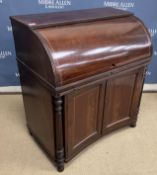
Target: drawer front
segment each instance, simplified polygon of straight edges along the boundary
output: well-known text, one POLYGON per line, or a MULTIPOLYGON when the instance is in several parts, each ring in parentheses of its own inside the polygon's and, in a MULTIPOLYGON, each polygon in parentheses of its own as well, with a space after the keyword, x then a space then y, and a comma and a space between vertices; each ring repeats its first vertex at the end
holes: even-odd
POLYGON ((111 79, 107 81, 106 87, 106 91, 104 109, 103 134, 116 129, 125 125, 130 124, 134 121, 137 116, 137 112, 139 107, 140 98, 142 89, 145 68, 141 68, 141 69, 134 70, 111 79))
POLYGON ((99 138, 101 132, 102 116, 102 110, 103 112, 102 104, 104 89, 103 85, 96 85, 94 86, 89 88, 85 88, 83 89, 66 96, 65 99, 65 146, 66 160, 70 159, 77 153, 82 149, 92 142, 98 138, 99 138))

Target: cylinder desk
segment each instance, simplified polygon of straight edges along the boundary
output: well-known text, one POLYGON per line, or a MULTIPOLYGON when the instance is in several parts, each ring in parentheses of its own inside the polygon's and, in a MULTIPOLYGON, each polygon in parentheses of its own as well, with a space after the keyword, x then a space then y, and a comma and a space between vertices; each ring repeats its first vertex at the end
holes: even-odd
POLYGON ((147 65, 150 61, 152 52, 152 47, 149 34, 143 22, 132 13, 112 8, 97 8, 99 9, 81 10, 75 11, 13 16, 11 18, 16 51, 17 61, 19 69, 28 128, 33 137, 56 165, 59 172, 64 170, 64 163, 70 160, 84 148, 106 134, 125 126, 135 127, 140 104, 142 89, 147 65))

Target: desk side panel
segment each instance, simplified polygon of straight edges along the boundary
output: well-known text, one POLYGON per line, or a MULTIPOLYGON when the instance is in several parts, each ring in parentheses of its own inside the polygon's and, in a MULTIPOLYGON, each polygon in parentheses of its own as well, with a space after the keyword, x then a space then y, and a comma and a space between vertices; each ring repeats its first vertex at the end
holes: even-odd
POLYGON ((37 76, 42 79, 43 79, 48 83, 52 85, 54 85, 55 80, 54 71, 52 67, 51 61, 49 60, 49 56, 47 51, 45 47, 44 48, 44 44, 36 34, 34 31, 25 26, 21 23, 12 19, 11 21, 12 23, 14 40, 15 44, 16 54, 18 60, 19 60, 29 69, 37 76))
POLYGON ((35 139, 39 144, 48 154, 52 159, 55 159, 55 152, 54 123, 54 119, 53 104, 52 99, 51 92, 44 87, 36 78, 36 77, 21 64, 19 62, 18 67, 19 65, 20 76, 22 88, 23 98, 26 116, 27 121, 27 125, 30 131, 34 137, 35 139))

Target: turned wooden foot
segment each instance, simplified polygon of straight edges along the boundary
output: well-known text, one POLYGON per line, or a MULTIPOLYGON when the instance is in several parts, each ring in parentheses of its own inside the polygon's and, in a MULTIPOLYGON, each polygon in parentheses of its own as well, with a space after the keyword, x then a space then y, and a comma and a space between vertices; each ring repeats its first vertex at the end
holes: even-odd
POLYGON ((63 149, 61 150, 59 152, 59 149, 56 153, 56 163, 57 169, 60 173, 61 172, 64 170, 64 150, 63 149))
POLYGON ((57 168, 58 172, 60 172, 64 171, 64 164, 62 165, 58 165, 57 168))
POLYGON ((132 123, 131 122, 130 127, 135 128, 136 127, 136 123, 132 123))
POLYGON ((30 136, 32 136, 32 132, 29 130, 28 129, 30 136))

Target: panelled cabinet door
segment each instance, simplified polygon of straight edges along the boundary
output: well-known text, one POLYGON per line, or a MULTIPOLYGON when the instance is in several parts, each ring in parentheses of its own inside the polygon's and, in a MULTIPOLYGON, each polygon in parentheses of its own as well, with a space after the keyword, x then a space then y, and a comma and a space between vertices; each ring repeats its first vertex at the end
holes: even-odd
POLYGON ((102 120, 103 110, 103 102, 102 102, 104 94, 104 89, 105 85, 96 85, 91 87, 82 89, 70 94, 66 96, 65 97, 65 148, 66 160, 68 160, 73 157, 76 153, 99 137, 101 133, 102 120))
POLYGON ((106 91, 104 107, 104 114, 103 129, 103 133, 106 133, 123 126, 124 125, 131 124, 135 122, 136 122, 139 105, 140 101, 141 91, 142 91, 145 68, 141 68, 143 69, 138 69, 124 74, 108 80, 106 86, 106 91))

